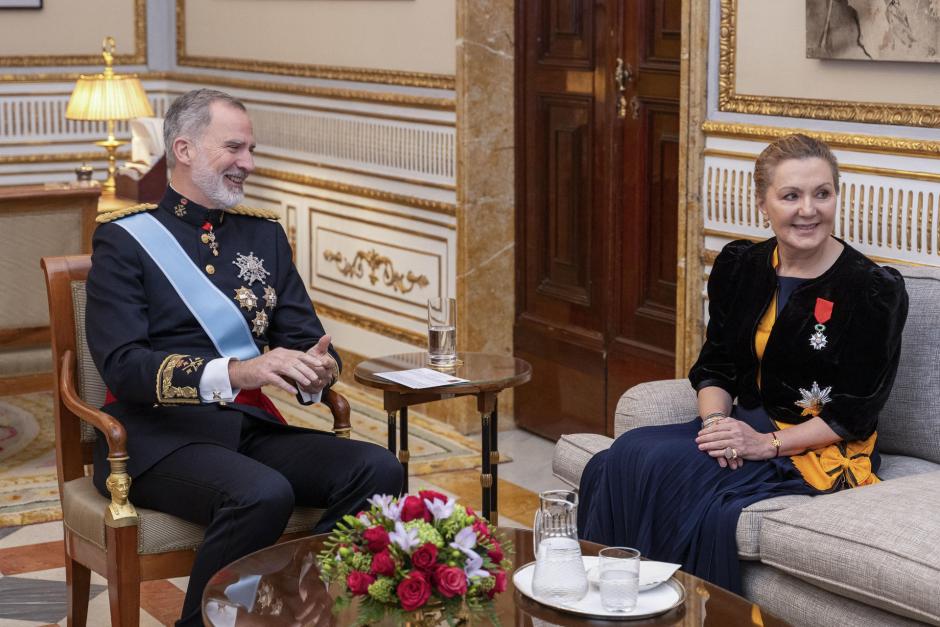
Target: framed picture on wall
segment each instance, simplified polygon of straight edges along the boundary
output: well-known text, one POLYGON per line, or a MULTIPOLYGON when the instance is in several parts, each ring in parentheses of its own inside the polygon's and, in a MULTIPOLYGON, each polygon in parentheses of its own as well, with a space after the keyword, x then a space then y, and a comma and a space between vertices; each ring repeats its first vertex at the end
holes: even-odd
POLYGON ((43 0, 0 0, 0 9, 41 9, 43 5, 43 0))

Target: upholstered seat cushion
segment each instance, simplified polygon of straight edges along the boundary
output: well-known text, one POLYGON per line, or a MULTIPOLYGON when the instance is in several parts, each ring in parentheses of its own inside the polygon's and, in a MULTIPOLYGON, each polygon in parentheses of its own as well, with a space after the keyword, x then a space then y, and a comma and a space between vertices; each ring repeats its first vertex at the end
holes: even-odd
MULTIPOLYGON (((101 548, 105 548, 105 513, 110 501, 101 495, 94 486, 89 476, 67 482, 63 487, 62 502, 64 524, 70 530, 101 548)), ((139 517, 138 554, 154 554, 177 550, 195 549, 202 543, 204 527, 164 513, 143 508, 137 508, 139 517)), ((296 507, 288 523, 284 533, 311 531, 323 514, 323 509, 296 507)))
POLYGON ((905 616, 934 624, 940 624, 940 530, 940 471, 895 479, 872 486, 849 490, 809 500, 806 504, 767 514, 762 521, 760 535, 761 561, 793 576, 840 595, 905 616))

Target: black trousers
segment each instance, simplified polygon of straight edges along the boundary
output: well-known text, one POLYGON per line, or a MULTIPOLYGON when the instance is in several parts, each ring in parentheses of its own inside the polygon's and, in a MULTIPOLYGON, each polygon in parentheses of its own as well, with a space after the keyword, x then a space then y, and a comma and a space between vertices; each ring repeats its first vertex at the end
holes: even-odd
POLYGON ((274 543, 282 533, 295 505, 325 508, 324 516, 312 532, 328 532, 343 515, 357 512, 366 507, 366 499, 377 493, 399 495, 403 482, 402 466, 389 451, 377 445, 334 437, 330 434, 285 429, 250 416, 244 416, 238 450, 232 450, 217 444, 195 443, 176 450, 134 480, 129 497, 135 505, 168 513, 206 527, 205 538, 196 555, 178 626, 201 626, 201 600, 204 588, 212 575, 236 559, 274 543))

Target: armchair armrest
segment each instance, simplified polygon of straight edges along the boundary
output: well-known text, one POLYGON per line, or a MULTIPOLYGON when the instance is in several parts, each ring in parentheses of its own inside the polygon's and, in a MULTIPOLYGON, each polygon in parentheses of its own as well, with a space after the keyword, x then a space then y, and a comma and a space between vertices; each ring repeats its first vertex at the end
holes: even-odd
POLYGON ((638 427, 681 423, 689 421, 698 415, 697 394, 687 379, 673 379, 641 383, 624 392, 617 404, 615 415, 614 433, 616 437, 627 431, 638 427))
POLYGON ((327 388, 322 401, 329 407, 334 420, 334 434, 338 437, 349 438, 351 433, 350 412, 350 406, 347 400, 340 394, 331 388, 327 388))
POLYGON ((136 510, 128 499, 131 479, 126 470, 126 463, 129 458, 126 451, 127 433, 120 421, 106 413, 92 407, 83 401, 77 391, 75 383, 76 359, 73 350, 65 350, 60 363, 59 392, 63 405, 77 417, 91 424, 104 434, 109 450, 108 458, 111 471, 105 482, 112 498, 106 520, 108 526, 119 527, 138 525, 138 516, 136 510))

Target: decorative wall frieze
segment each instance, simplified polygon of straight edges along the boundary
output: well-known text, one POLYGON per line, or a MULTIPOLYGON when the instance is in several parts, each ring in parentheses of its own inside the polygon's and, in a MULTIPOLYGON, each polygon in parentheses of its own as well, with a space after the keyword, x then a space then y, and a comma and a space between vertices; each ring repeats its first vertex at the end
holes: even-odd
POLYGON ((718 107, 720 111, 746 114, 789 117, 903 126, 936 127, 940 124, 940 107, 923 105, 892 104, 738 94, 736 88, 736 28, 738 0, 720 0, 718 87, 718 107))
POLYGON ((405 294, 409 293, 416 287, 425 288, 429 283, 428 278, 423 274, 417 274, 410 270, 404 275, 394 269, 394 262, 388 257, 380 254, 374 248, 367 250, 358 250, 351 261, 338 251, 325 250, 323 254, 324 259, 329 262, 335 262, 341 274, 348 277, 362 278, 365 274, 364 263, 369 269, 368 279, 373 286, 379 282, 380 278, 376 271, 382 269, 381 280, 385 286, 391 287, 395 291, 405 294))

